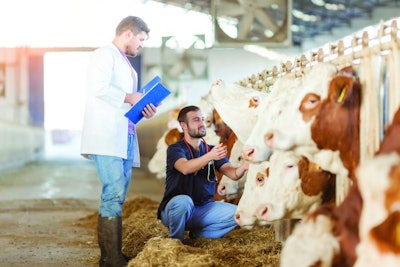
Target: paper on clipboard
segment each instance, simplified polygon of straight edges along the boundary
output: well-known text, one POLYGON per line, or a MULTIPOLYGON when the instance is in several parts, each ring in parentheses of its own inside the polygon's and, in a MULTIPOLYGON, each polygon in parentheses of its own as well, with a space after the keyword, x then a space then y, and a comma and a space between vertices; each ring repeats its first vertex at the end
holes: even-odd
POLYGON ((131 121, 136 124, 143 118, 142 112, 146 105, 151 103, 156 106, 158 105, 171 93, 170 90, 163 85, 159 76, 155 76, 155 77, 138 91, 144 94, 141 99, 134 105, 131 108, 125 115, 131 121))

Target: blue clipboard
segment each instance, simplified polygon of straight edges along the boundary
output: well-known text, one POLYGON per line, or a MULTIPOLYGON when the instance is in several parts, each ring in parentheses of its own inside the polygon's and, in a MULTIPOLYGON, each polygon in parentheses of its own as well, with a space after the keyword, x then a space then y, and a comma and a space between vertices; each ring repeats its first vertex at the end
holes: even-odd
POLYGON ((155 76, 155 77, 138 91, 144 94, 140 100, 134 105, 131 108, 125 115, 129 120, 136 124, 143 118, 142 112, 146 105, 151 103, 155 106, 159 105, 167 96, 171 94, 170 90, 163 85, 159 76, 155 76))

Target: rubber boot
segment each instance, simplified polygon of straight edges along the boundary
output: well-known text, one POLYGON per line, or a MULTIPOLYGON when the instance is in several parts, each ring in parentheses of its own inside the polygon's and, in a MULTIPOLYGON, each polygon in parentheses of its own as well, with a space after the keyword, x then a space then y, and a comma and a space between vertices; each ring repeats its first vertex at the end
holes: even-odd
POLYGON ((116 217, 99 217, 98 230, 98 234, 102 236, 99 239, 99 243, 100 249, 102 254, 99 261, 99 266, 104 267, 122 267, 127 265, 127 261, 123 254, 121 250, 122 246, 122 222, 121 217, 114 216, 116 217), (101 250, 103 246, 103 251, 101 250))
POLYGON ((102 218, 99 214, 98 219, 97 231, 98 243, 100 248, 100 252, 99 267, 105 267, 106 261, 106 253, 104 243, 104 237, 102 231, 103 227, 102 224, 103 220, 100 218, 102 218))

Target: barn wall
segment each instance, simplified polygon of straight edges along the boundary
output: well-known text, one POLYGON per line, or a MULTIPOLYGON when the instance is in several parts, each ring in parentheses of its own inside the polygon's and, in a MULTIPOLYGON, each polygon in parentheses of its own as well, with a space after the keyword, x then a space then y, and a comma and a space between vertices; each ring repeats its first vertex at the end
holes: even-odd
POLYGON ((44 133, 43 128, 17 124, 3 121, 0 121, 0 171, 19 166, 26 162, 39 159, 44 155, 44 148, 45 144, 44 133))
POLYGON ((0 171, 8 168, 15 167, 29 161, 42 157, 44 151, 43 106, 43 86, 43 61, 41 55, 30 55, 28 48, 0 48, 0 64, 2 72, 2 88, 0 96, 0 171), (36 98, 30 98, 33 94, 36 98))

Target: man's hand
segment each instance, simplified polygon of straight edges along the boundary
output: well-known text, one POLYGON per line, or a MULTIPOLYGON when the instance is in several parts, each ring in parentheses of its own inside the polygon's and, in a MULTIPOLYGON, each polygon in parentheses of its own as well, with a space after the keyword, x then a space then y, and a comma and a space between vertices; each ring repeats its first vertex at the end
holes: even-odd
POLYGON ((144 94, 140 93, 127 93, 125 97, 125 98, 124 102, 133 105, 141 99, 144 94))
POLYGON ((227 147, 220 143, 212 148, 212 150, 208 153, 211 153, 213 161, 214 160, 219 160, 227 156, 227 147))
POLYGON ((154 105, 150 103, 151 104, 146 105, 142 112, 143 116, 148 119, 152 117, 156 114, 157 110, 157 109, 154 105))

